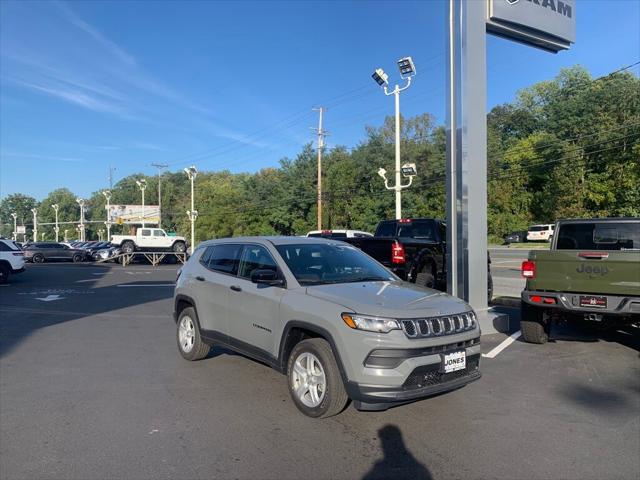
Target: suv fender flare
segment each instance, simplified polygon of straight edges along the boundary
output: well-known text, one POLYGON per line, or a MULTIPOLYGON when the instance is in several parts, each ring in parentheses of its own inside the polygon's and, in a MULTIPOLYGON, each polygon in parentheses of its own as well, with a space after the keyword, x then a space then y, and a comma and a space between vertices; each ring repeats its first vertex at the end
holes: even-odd
POLYGON ((348 385, 348 378, 339 353, 332 336, 327 330, 311 323, 297 320, 291 320, 286 323, 283 331, 280 343, 278 358, 278 366, 281 372, 286 374, 286 363, 284 360, 286 341, 292 328, 300 328, 311 331, 319 335, 329 343, 339 369, 344 385, 348 385))
POLYGON ((179 314, 177 307, 180 302, 184 302, 189 304, 197 313, 197 309, 195 300, 187 295, 180 294, 175 297, 174 302, 174 306, 173 317, 175 322, 177 323, 179 314))

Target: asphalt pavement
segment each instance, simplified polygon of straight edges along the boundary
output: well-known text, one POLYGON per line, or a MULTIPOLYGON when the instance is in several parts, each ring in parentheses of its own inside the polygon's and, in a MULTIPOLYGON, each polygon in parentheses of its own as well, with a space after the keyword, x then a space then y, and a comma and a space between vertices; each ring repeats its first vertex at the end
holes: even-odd
MULTIPOLYGON (((228 479, 363 479, 386 478, 438 479, 639 479, 640 473, 640 336, 636 330, 604 334, 574 329, 555 329, 548 345, 530 345, 517 340, 492 358, 482 358, 482 379, 461 389, 384 412, 358 412, 350 405, 341 415, 323 420, 308 419, 298 412, 289 397, 285 377, 261 364, 217 347, 208 358, 198 362, 185 362, 177 351, 171 299, 177 267, 34 264, 0 290, 0 478, 5 479, 34 478, 51 479, 228 479)), ((500 334, 483 337, 483 352, 492 356, 508 337, 500 334)))
POLYGON ((491 260, 491 269, 494 285, 494 297, 520 298, 520 294, 525 285, 525 279, 521 277, 520 271, 522 262, 527 259, 530 250, 510 248, 505 246, 500 248, 489 248, 491 260))

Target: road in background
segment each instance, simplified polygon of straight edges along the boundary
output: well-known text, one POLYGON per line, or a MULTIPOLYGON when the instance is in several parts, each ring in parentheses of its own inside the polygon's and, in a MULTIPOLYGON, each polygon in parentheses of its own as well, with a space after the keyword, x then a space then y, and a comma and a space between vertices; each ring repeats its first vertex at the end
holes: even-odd
MULTIPOLYGON (((463 478, 526 479, 576 479, 637 478, 640 471, 639 334, 619 332, 602 338, 586 332, 552 331, 552 341, 541 346, 515 342, 492 359, 482 359, 483 378, 459 390, 384 412, 357 412, 352 406, 336 417, 317 421, 299 414, 290 398, 285 377, 262 364, 216 347, 202 362, 186 362, 177 351, 171 299, 176 267, 116 266, 34 264, 0 291, 0 470, 2 478, 118 479, 122 478, 357 479, 390 478, 434 479, 463 478)), ((487 353, 503 341, 506 335, 483 336, 483 351, 487 353)))
POLYGON ((530 250, 522 249, 511 249, 507 247, 501 248, 489 248, 491 259, 491 269, 494 285, 494 298, 499 297, 511 297, 520 298, 520 294, 525 286, 525 279, 521 277, 520 270, 522 262, 527 259, 530 250))

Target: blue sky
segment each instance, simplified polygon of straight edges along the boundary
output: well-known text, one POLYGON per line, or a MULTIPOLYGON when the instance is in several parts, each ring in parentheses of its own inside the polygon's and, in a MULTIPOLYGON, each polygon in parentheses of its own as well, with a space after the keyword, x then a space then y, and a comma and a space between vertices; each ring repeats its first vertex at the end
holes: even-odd
MULTIPOLYGON (((83 197, 107 186, 108 165, 116 167, 115 180, 136 172, 154 173, 152 162, 169 163, 173 171, 194 163, 202 170, 253 171, 276 164, 281 157, 294 155, 313 138, 310 128, 318 123, 312 106, 327 105, 325 128, 332 133, 327 144, 354 146, 364 138, 364 125, 377 125, 394 110, 392 99, 384 96, 369 76, 379 65, 397 79, 395 61, 402 56, 413 55, 419 74, 401 100, 403 114, 432 113, 442 122, 445 105, 445 3, 439 0, 414 2, 313 2, 117 1, 107 2, 17 1, 0 1, 0 197, 20 191, 40 199, 57 187, 66 186, 83 197)), ((640 2, 636 0, 579 0, 577 8, 577 41, 572 50, 555 55, 493 37, 488 38, 488 107, 512 100, 518 89, 556 75, 560 68, 582 63, 596 77, 640 60, 640 2)))

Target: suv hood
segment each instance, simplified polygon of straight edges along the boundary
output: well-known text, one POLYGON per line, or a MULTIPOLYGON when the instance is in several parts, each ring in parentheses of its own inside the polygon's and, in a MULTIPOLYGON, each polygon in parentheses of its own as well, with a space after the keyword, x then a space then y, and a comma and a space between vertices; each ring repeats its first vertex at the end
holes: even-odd
POLYGON ((413 318, 451 314, 455 314, 470 311, 471 307, 465 302, 440 291, 419 287, 407 282, 397 281, 380 281, 378 282, 364 282, 320 285, 307 287, 306 291, 308 295, 338 304, 357 313, 398 318, 413 318))

